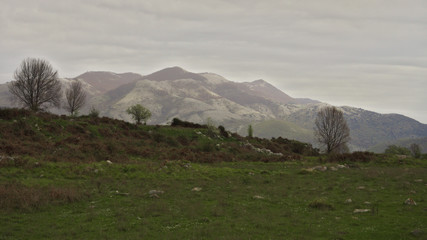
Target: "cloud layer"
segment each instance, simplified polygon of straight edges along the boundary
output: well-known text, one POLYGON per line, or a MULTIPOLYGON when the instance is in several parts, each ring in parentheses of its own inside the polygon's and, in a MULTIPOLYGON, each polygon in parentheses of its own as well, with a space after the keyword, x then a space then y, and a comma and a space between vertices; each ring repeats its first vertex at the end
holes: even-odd
POLYGON ((423 0, 364 0, 352 1, 330 0, 281 1, 228 0, 180 1, 164 0, 128 1, 98 0, 86 1, 22 0, 4 0, 0 12, 0 82, 10 81, 14 70, 25 57, 41 57, 50 61, 63 77, 74 77, 86 71, 101 70, 147 74, 163 68, 176 65, 195 72, 216 72, 233 81, 251 81, 262 77, 293 97, 308 97, 338 105, 356 106, 385 113, 394 112, 405 114, 427 124, 427 93, 427 2, 423 0))

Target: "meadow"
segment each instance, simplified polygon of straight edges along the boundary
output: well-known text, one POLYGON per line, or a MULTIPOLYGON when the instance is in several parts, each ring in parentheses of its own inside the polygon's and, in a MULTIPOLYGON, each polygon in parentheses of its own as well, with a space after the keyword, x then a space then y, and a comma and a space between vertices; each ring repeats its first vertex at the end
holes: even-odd
POLYGON ((290 141, 270 141, 259 139, 209 137, 209 129, 178 128, 153 126, 136 126, 118 121, 83 118, 72 119, 47 115, 4 112, 0 114, 1 157, 0 169, 0 239, 427 239, 427 161, 423 159, 402 158, 397 156, 375 155, 365 159, 347 156, 336 160, 314 154, 309 146, 290 141), (281 151, 282 155, 271 155, 259 150, 262 146, 281 151), (123 145, 116 141, 127 140, 123 145), (408 198, 414 201, 404 204, 408 198))

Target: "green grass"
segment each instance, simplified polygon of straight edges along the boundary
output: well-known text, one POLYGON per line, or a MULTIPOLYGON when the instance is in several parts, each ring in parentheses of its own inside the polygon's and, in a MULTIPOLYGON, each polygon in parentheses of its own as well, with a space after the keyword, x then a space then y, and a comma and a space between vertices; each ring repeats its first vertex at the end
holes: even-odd
POLYGON ((130 164, 109 164, 105 162, 82 164, 45 162, 35 166, 35 159, 30 159, 24 166, 17 168, 12 166, 0 168, 0 185, 18 183, 38 191, 48 187, 58 189, 76 189, 77 198, 69 200, 61 198, 36 203, 33 207, 8 206, 2 205, 0 212, 0 239, 286 239, 425 239, 427 230, 427 206, 426 165, 382 166, 371 164, 363 164, 358 168, 341 169, 337 171, 315 172, 308 174, 299 174, 301 169, 316 165, 314 161, 277 163, 237 162, 206 164, 199 164, 182 161, 161 162, 144 159, 133 159, 138 163, 130 164), (155 189, 165 191, 158 197, 150 197, 148 192, 155 189), (408 197, 417 201, 417 207, 402 204, 408 197), (354 209, 372 209, 373 213, 353 213, 354 209), (413 237, 411 231, 418 229, 425 233, 413 237), (191 191, 195 187, 201 187, 202 191, 191 191), (344 203, 351 197, 352 203, 344 203), (423 178, 423 182, 414 181, 423 178))
POLYGON ((225 138, 217 135, 211 130, 164 126, 137 126, 122 121, 105 118, 82 117, 72 118, 14 109, 0 109, 0 240, 5 239, 388 239, 427 239, 427 161, 423 159, 402 159, 397 156, 391 156, 360 153, 331 157, 319 156, 309 145, 285 139, 273 139, 245 138, 235 135, 225 138), (337 171, 312 171, 311 167, 322 164, 331 167, 339 164, 324 161, 334 161, 351 166, 337 171), (270 150, 284 155, 280 156, 257 152, 254 148, 270 150), (408 197, 416 201, 416 206, 403 205, 408 197), (356 209, 369 209, 369 213, 352 213, 356 209), (149 194, 150 190, 161 190, 163 193, 149 194))

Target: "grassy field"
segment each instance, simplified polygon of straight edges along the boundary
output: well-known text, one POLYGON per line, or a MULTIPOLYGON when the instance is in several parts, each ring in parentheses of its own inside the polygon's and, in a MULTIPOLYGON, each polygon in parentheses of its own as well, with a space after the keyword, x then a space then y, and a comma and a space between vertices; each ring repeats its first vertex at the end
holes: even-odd
MULTIPOLYGON (((403 165, 396 163, 390 165, 362 164, 357 167, 313 172, 301 170, 318 164, 313 160, 305 162, 265 163, 237 162, 206 164, 177 161, 160 162, 136 158, 137 164, 120 164, 103 162, 84 164, 62 163, 37 163, 33 160, 28 161, 24 167, 4 167, 0 169, 1 212, 0 217, 0 239, 427 239, 427 204, 426 165, 420 162, 403 165), (414 206, 403 204, 407 198, 411 198, 418 204, 414 206), (356 209, 370 209, 368 213, 352 213, 356 209)), ((325 164, 330 167, 336 164, 325 164)))
POLYGON ((246 138, 219 132, 215 129, 161 126, 137 126, 113 119, 84 117, 76 118, 46 114, 34 114, 21 110, 0 109, 0 239, 375 239, 427 239, 427 160, 361 153, 342 155, 332 158, 318 155, 311 146, 291 140, 246 138), (403 204, 408 198, 413 199, 417 205, 403 204))

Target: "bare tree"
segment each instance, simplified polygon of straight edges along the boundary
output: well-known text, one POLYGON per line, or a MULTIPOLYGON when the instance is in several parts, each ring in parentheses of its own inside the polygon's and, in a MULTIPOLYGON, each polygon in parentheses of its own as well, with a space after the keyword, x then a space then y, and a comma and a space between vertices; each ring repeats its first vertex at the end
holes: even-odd
POLYGON ((416 158, 420 158, 421 156, 421 149, 419 145, 415 143, 412 143, 410 146, 410 150, 412 154, 413 157, 416 158))
POLYGON ((61 91, 61 84, 58 79, 57 75, 57 71, 54 71, 51 65, 45 60, 41 59, 27 58, 21 64, 14 74, 14 80, 9 85, 9 90, 13 97, 13 99, 17 101, 25 107, 30 109, 33 111, 38 111, 49 105, 60 107, 61 91))
POLYGON ((86 97, 87 95, 83 88, 83 86, 81 82, 77 80, 74 80, 66 91, 66 104, 65 109, 70 112, 71 115, 76 115, 81 107, 86 103, 86 97))
POLYGON ((326 151, 328 154, 332 152, 336 151, 346 144, 350 139, 350 131, 345 120, 342 112, 335 107, 332 106, 321 109, 318 113, 315 122, 315 134, 317 138, 320 143, 326 145, 326 151))

